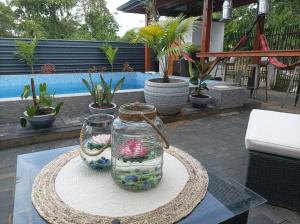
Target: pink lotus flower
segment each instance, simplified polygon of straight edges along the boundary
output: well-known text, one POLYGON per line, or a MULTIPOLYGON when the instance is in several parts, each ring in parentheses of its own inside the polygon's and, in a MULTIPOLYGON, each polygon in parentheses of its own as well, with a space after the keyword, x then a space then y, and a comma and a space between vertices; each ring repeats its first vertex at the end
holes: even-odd
POLYGON ((138 157, 143 157, 148 153, 148 149, 144 146, 142 142, 136 139, 131 139, 119 146, 118 150, 119 154, 123 156, 128 158, 129 157, 133 158, 138 157))
POLYGON ((111 144, 111 135, 107 134, 98 134, 100 135, 93 136, 92 139, 93 143, 96 144, 102 145, 111 144))

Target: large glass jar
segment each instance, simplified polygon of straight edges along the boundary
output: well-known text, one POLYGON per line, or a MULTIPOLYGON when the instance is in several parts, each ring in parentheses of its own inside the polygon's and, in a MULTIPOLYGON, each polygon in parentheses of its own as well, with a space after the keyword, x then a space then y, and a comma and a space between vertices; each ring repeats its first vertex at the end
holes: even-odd
POLYGON ((157 116, 156 108, 154 106, 140 103, 122 105, 119 110, 119 116, 114 121, 112 127, 112 152, 111 156, 112 168, 112 176, 115 182, 122 188, 134 191, 141 191, 150 189, 156 187, 162 178, 163 154, 163 142, 165 142, 165 147, 170 146, 162 133, 163 125, 162 121, 157 116))
POLYGON ((111 148, 111 124, 113 123, 114 117, 113 115, 105 114, 99 114, 91 115, 86 118, 82 127, 80 135, 80 155, 84 162, 89 166, 96 169, 106 169, 110 167, 111 163, 110 156, 111 158, 110 146, 111 148))

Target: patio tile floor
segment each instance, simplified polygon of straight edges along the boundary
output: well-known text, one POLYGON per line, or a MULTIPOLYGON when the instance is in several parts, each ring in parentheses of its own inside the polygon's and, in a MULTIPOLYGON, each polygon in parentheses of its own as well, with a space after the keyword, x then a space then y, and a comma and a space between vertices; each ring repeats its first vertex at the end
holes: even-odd
MULTIPOLYGON (((202 162, 206 167, 220 170, 245 185, 248 156, 247 152, 244 148, 244 138, 250 111, 241 112, 222 114, 195 120, 177 122, 166 125, 166 130, 168 138, 172 145, 183 149, 202 162)), ((12 214, 14 193, 14 182, 16 158, 18 154, 20 154, 78 144, 78 139, 70 139, 53 142, 43 143, 27 146, 4 150, 0 150, 0 223, 10 223, 12 214)), ((268 205, 263 205, 250 212, 248 224, 276 224, 280 223, 289 224, 296 224, 300 223, 300 212, 296 212, 281 208, 268 205)))

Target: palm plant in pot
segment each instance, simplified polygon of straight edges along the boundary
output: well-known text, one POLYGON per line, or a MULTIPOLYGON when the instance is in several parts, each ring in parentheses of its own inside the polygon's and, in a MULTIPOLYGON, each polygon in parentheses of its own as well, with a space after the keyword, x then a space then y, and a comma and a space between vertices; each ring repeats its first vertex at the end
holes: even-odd
POLYGON ((155 20, 152 24, 142 28, 139 31, 137 40, 142 43, 146 44, 148 47, 152 48, 160 65, 161 70, 163 74, 163 78, 150 79, 146 81, 144 89, 145 99, 147 103, 155 105, 159 113, 163 115, 169 115, 178 113, 182 107, 187 102, 189 91, 189 82, 181 79, 170 78, 167 73, 169 57, 181 55, 181 53, 186 51, 186 49, 189 45, 184 42, 185 37, 191 34, 194 28, 194 24, 198 17, 192 17, 186 18, 181 15, 177 17, 167 18, 161 21, 155 22, 155 20))
POLYGON ((183 57, 188 61, 188 67, 190 78, 190 82, 194 85, 196 86, 192 92, 189 96, 189 99, 193 106, 197 108, 205 108, 211 101, 212 97, 204 92, 205 91, 209 91, 207 84, 205 80, 209 79, 209 75, 205 74, 209 67, 210 66, 206 64, 202 61, 196 61, 186 53, 183 53, 183 57), (201 72, 205 72, 202 76, 201 72))
POLYGON ((60 109, 64 102, 57 103, 55 107, 52 106, 54 102, 54 96, 49 94, 47 91, 47 87, 46 83, 41 83, 39 87, 39 97, 36 96, 36 92, 34 80, 35 79, 31 78, 31 85, 24 86, 23 92, 21 96, 22 99, 26 99, 32 96, 32 105, 27 105, 26 110, 20 120, 21 126, 25 127, 28 121, 34 129, 42 129, 51 127, 55 119, 57 114, 59 113, 60 109))
POLYGON ((116 104, 112 102, 114 95, 116 91, 120 90, 125 80, 125 77, 121 78, 123 79, 118 80, 113 90, 112 89, 112 79, 110 79, 109 83, 106 82, 101 73, 100 76, 100 84, 94 81, 91 74, 89 74, 89 81, 85 80, 87 79, 82 79, 82 81, 86 87, 93 99, 93 102, 89 104, 89 109, 92 114, 103 113, 110 114, 114 114, 117 106, 116 104))

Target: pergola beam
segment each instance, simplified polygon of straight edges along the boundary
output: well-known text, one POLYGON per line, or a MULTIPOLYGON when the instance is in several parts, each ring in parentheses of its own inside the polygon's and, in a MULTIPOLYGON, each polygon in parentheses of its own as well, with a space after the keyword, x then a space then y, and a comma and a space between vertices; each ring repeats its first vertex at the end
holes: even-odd
MULTIPOLYGON (((184 1, 180 0, 157 0, 156 3, 159 14, 163 16, 176 16, 181 13, 182 13, 187 16, 199 16, 199 10, 201 13, 202 9, 202 5, 205 0, 188 0, 184 1), (182 10, 178 11, 177 8, 178 8, 188 5, 192 6, 192 8, 187 8, 186 10, 182 10), (174 11, 169 9, 174 9, 174 11)), ((145 0, 131 0, 119 7, 118 10, 121 11, 132 13, 137 13, 144 14, 145 12, 144 8, 147 1, 145 0)), ((248 5, 257 2, 257 0, 233 0, 233 7, 239 7, 244 5, 248 5)), ((222 9, 223 0, 214 0, 213 9, 214 12, 221 11, 222 9)))
POLYGON ((255 50, 257 51, 239 51, 219 52, 201 52, 197 54, 197 57, 203 58, 208 57, 218 57, 222 58, 237 57, 300 57, 300 49, 295 49, 297 50, 275 50, 265 51, 261 51, 255 50))

